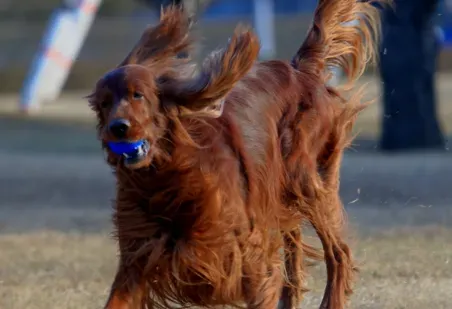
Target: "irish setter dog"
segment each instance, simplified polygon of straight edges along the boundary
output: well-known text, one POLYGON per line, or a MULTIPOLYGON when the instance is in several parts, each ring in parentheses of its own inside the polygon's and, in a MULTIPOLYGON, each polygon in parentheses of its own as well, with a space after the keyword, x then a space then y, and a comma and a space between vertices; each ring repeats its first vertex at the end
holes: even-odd
POLYGON ((238 27, 225 49, 210 54, 200 69, 194 69, 191 60, 178 58, 178 54, 190 49, 189 20, 180 8, 170 7, 164 11, 159 24, 146 30, 137 44, 122 63, 99 80, 88 100, 97 115, 99 136, 106 153, 107 161, 115 172, 117 193, 114 206, 114 221, 119 248, 119 265, 105 309, 237 306, 259 309, 298 308, 305 290, 305 259, 325 260, 327 268, 327 282, 320 309, 342 309, 351 291, 355 269, 350 250, 343 237, 344 210, 338 194, 340 161, 344 149, 350 141, 350 131, 356 115, 363 107, 359 95, 350 96, 328 86, 327 65, 339 65, 345 70, 350 86, 358 78, 373 55, 379 32, 378 10, 369 2, 352 0, 320 0, 310 29, 305 40, 291 62, 279 61, 257 62, 259 42, 253 31, 238 27), (302 222, 311 224, 322 243, 323 251, 311 247, 302 239, 302 222), (360 20, 356 26, 344 25, 353 20, 360 20))

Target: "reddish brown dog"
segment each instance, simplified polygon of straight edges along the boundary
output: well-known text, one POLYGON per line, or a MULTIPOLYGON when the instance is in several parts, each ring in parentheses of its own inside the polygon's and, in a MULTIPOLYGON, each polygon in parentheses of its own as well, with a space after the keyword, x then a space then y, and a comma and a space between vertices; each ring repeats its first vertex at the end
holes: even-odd
POLYGON ((173 7, 167 9, 158 25, 145 31, 140 41, 120 65, 101 79, 90 97, 91 106, 97 112, 99 135, 117 179, 117 192, 114 217, 120 255, 118 269, 106 307, 110 309, 191 306, 245 305, 249 308, 274 309, 278 304, 287 309, 299 306, 304 290, 303 261, 307 258, 323 259, 327 266, 327 282, 321 308, 342 309, 350 292, 355 269, 350 251, 342 236, 343 207, 338 194, 339 169, 342 153, 350 140, 350 132, 355 116, 362 108, 359 96, 349 100, 327 85, 327 66, 333 64, 343 67, 351 84, 359 77, 374 54, 374 43, 378 35, 378 12, 370 3, 351 0, 320 0, 311 30, 292 62, 276 61, 256 62, 260 42, 250 30, 237 30, 226 48, 210 55, 199 72, 191 74, 190 62, 175 56, 190 47, 188 19, 181 10, 173 7), (312 225, 323 245, 323 254, 302 241, 301 227, 303 221, 312 225), (111 146, 114 141, 137 143, 133 152, 113 153, 111 146), (343 25, 355 19, 361 21, 357 27, 343 25))

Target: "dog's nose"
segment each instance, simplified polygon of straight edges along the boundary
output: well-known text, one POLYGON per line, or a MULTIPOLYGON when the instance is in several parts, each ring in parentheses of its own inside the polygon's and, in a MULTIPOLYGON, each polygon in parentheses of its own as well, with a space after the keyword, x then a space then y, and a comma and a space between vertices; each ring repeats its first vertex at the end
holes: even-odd
POLYGON ((130 123, 128 120, 124 119, 116 119, 109 123, 109 130, 113 136, 119 139, 125 138, 130 127, 130 123))

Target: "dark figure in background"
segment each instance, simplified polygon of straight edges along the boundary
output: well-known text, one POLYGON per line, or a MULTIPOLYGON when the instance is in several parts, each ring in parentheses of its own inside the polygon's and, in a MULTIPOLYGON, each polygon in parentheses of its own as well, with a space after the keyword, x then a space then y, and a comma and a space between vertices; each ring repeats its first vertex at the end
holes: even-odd
POLYGON ((383 15, 383 35, 380 54, 380 70, 383 83, 384 101, 382 132, 380 147, 385 151, 397 151, 421 149, 444 149, 444 140, 436 113, 435 75, 439 44, 434 32, 434 16, 439 0, 394 0, 396 10, 389 8, 385 9, 383 15))

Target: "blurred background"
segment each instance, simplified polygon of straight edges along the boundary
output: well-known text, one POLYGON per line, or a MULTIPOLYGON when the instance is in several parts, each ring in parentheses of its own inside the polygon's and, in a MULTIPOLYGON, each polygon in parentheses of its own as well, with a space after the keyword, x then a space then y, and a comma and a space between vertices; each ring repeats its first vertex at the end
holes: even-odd
MULTIPOLYGON (((145 25, 157 23, 161 6, 171 1, 133 0, 106 0, 102 2, 84 43, 70 71, 62 92, 55 100, 44 102, 30 114, 19 113, 19 104, 46 31, 51 30, 50 19, 58 10, 79 5, 81 1, 41 0, 0 0, 0 309, 101 308, 116 268, 116 249, 110 234, 111 199, 114 195, 114 179, 106 165, 95 134, 94 117, 83 97, 89 93, 98 78, 122 60, 140 36, 145 25)), ((377 100, 359 116, 355 130, 357 137, 345 156, 342 168, 341 193, 349 217, 355 253, 362 270, 350 308, 367 309, 411 309, 450 308, 452 289, 452 160, 449 140, 452 130, 452 6, 448 1, 421 0, 396 1, 400 8, 396 13, 385 11, 383 15, 383 39, 380 51, 381 65, 371 66, 357 84, 366 85, 366 98, 377 100)), ((206 0, 188 1, 185 7, 197 16, 196 34, 202 38, 198 54, 199 60, 210 51, 225 44, 237 23, 242 22, 257 26, 266 49, 261 58, 290 59, 303 40, 318 1, 312 0, 206 0), (256 13, 256 6, 264 3, 270 3, 274 14, 264 18, 256 13)), ((317 308, 324 277, 323 265, 313 268, 315 277, 309 280, 314 292, 307 295, 303 308, 317 308)), ((341 71, 332 68, 336 75, 332 83, 340 83, 341 71)))
MULTIPOLYGON (((101 4, 97 15, 65 86, 67 90, 89 89, 99 76, 123 58, 139 37, 144 26, 157 22, 160 2, 165 3, 169 0, 106 0, 101 4)), ((0 0, 0 18, 2 25, 0 32, 0 92, 14 92, 19 91, 46 29, 52 11, 61 4, 62 0, 17 1, 13 0, 0 0)), ((202 50, 204 54, 224 44, 238 22, 253 24, 253 0, 199 0, 201 4, 201 15, 197 29, 202 40, 202 50)), ((311 15, 316 5, 317 0, 274 0, 275 22, 275 57, 281 59, 290 59, 303 39, 311 20, 311 15)), ((435 21, 444 28, 445 45, 452 45, 452 14, 443 5, 438 5, 435 21)), ((452 50, 445 49, 441 54, 438 69, 445 72, 452 70, 452 50)))

